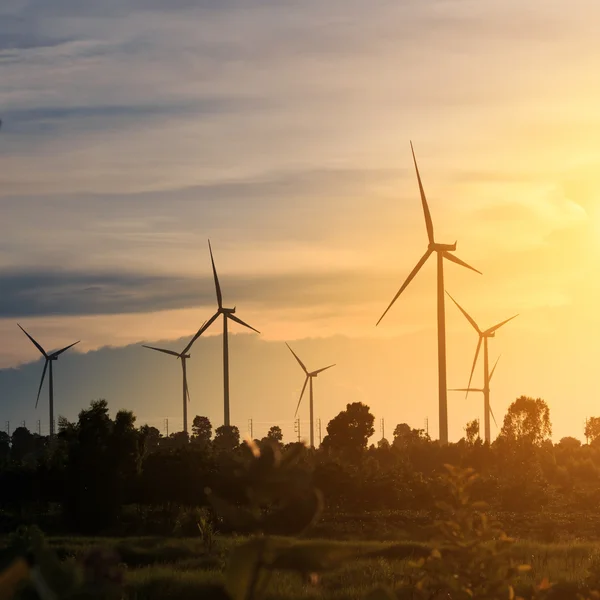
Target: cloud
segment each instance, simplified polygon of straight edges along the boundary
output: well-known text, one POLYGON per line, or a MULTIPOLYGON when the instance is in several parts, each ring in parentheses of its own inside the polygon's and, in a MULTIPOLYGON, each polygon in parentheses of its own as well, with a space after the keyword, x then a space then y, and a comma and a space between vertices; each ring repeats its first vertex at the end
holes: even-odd
MULTIPOLYGON (((96 273, 51 271, 0 272, 0 286, 3 291, 0 301, 0 318, 40 317, 54 315, 94 315, 150 312, 215 305, 214 285, 211 274, 195 279, 183 277, 124 273, 96 273)), ((342 305, 346 307, 372 301, 378 287, 385 289, 386 276, 357 271, 340 271, 324 273, 300 273, 245 277, 240 275, 220 279, 226 301, 229 297, 235 304, 266 309, 303 309, 331 307, 330 312, 321 312, 321 319, 335 313, 334 307, 342 305)))

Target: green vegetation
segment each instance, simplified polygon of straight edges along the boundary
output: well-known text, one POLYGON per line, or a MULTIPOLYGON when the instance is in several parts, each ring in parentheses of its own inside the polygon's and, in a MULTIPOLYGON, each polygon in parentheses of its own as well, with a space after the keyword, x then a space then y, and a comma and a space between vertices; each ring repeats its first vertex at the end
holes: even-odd
MULTIPOLYGON (((62 421, 60 438, 38 455, 10 448, 0 475, 10 485, 1 500, 7 516, 31 523, 7 537, 0 555, 0 599, 177 598, 205 597, 238 600, 311 597, 381 600, 436 599, 592 598, 600 587, 600 549, 593 542, 537 543, 532 540, 558 541, 568 528, 552 520, 548 507, 561 493, 563 505, 579 501, 577 479, 593 494, 597 441, 585 446, 569 438, 555 445, 548 441, 551 426, 545 401, 521 397, 508 409, 501 436, 491 447, 474 438, 474 427, 470 423, 467 438, 445 447, 432 442, 425 432, 399 423, 392 442, 366 448, 374 420, 367 407, 356 402, 331 421, 322 450, 307 449, 301 444, 283 445, 276 429, 264 439, 240 444, 237 429, 220 427, 212 441, 208 419, 195 418, 192 444, 175 435, 165 446, 148 428, 135 429, 133 413, 121 411, 111 420, 106 402, 98 400, 73 423, 62 421), (54 514, 57 529, 102 532, 99 537, 49 535, 44 539, 35 525, 54 514), (525 524, 541 524, 537 535, 519 535, 525 524), (40 483, 48 485, 56 500, 52 504, 40 483), (571 486, 564 485, 563 468, 571 477, 571 486), (586 468, 579 470, 581 457, 587 456, 586 468), (126 538, 117 534, 125 529, 132 534, 126 538), (155 527, 159 535, 146 535, 155 527)), ((588 509, 582 521, 591 534, 596 512, 588 509)), ((15 448, 23 450, 28 438, 20 431, 15 448)))

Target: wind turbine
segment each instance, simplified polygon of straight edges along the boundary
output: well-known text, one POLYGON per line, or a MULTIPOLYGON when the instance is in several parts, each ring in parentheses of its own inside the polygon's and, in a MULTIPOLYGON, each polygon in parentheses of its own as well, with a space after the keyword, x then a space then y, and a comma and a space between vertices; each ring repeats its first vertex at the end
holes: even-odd
POLYGON ((190 400, 189 390, 187 380, 186 360, 190 358, 189 350, 195 340, 194 337, 180 353, 170 350, 146 345, 142 345, 143 347, 167 354, 175 357, 181 360, 183 383, 183 431, 188 434, 187 404, 190 400))
POLYGON ((309 390, 310 394, 310 446, 314 449, 314 421, 313 398, 313 379, 318 376, 318 374, 336 365, 335 364, 310 372, 308 371, 303 363, 286 342, 287 347, 291 351, 306 375, 306 376, 299 400, 294 417, 296 417, 307 384, 310 380, 309 390))
POLYGON ((215 284, 218 306, 217 312, 201 327, 191 340, 190 345, 209 328, 212 323, 221 315, 223 315, 223 366, 224 388, 224 424, 228 427, 230 424, 229 378, 228 334, 228 319, 244 326, 260 334, 260 332, 243 321, 239 317, 235 316, 236 307, 232 308, 227 308, 223 307, 221 290, 213 257, 210 241, 208 241, 215 284))
POLYGON ((442 444, 448 444, 447 384, 446 379, 445 316, 443 262, 443 258, 481 274, 478 270, 472 267, 451 253, 456 250, 457 243, 451 244, 441 244, 435 242, 432 220, 418 168, 413 147, 411 142, 411 149, 417 177, 428 236, 428 248, 411 272, 377 323, 378 325, 400 295, 406 288, 433 252, 437 252, 437 319, 438 341, 438 377, 439 399, 439 439, 442 444))
POLYGON ((467 398, 469 391, 483 392, 484 398, 484 420, 485 442, 491 443, 490 422, 490 413, 497 426, 496 421, 491 410, 490 399, 490 389, 489 385, 497 364, 499 356, 491 372, 489 371, 488 354, 488 339, 494 337, 497 330, 517 316, 515 315, 483 331, 478 326, 474 320, 457 302, 448 292, 446 292, 466 318, 478 333, 479 337, 471 372, 467 388, 452 390, 450 391, 465 391, 467 398), (483 339, 484 351, 484 381, 483 388, 479 389, 471 388, 471 382, 483 339))
POLYGON ((50 437, 53 438, 54 434, 54 404, 53 381, 53 370, 52 363, 57 360, 60 355, 73 346, 80 342, 78 341, 73 343, 61 349, 49 354, 42 347, 21 325, 17 323, 19 327, 31 341, 45 358, 45 362, 39 387, 35 407, 37 408, 42 387, 48 366, 49 366, 49 414, 50 424, 49 422, 50 437))

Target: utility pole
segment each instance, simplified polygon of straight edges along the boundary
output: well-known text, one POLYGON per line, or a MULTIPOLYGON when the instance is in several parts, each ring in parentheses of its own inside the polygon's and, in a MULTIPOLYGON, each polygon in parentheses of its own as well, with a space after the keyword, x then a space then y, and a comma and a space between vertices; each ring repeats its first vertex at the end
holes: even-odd
POLYGON ((250 436, 252 440, 254 439, 253 430, 253 420, 251 417, 248 421, 248 427, 250 434, 250 436))
POLYGON ((319 417, 318 421, 318 425, 319 443, 319 447, 322 443, 322 435, 321 424, 321 420, 319 417))
POLYGON ((165 418, 166 436, 167 437, 169 437, 169 431, 168 418, 165 418))
POLYGON ((425 419, 425 426, 427 435, 429 435, 429 421, 427 416, 425 419))
POLYGON ((297 418, 294 423, 294 430, 297 434, 299 444, 301 441, 301 435, 300 422, 300 418, 297 418))
POLYGON ((385 437, 385 425, 384 418, 381 418, 380 421, 380 427, 382 439, 386 438, 385 437))

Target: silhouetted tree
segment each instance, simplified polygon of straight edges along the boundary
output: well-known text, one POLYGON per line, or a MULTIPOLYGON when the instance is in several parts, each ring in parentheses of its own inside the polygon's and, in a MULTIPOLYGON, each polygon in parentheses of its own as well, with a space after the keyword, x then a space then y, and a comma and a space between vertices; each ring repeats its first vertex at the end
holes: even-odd
POLYGON ((283 436, 282 431, 280 427, 276 425, 273 425, 269 430, 266 437, 271 440, 273 440, 277 442, 282 442, 283 436))
POLYGON ((330 421, 327 427, 328 434, 323 441, 323 446, 335 449, 356 453, 366 449, 368 440, 374 433, 374 417, 370 412, 369 406, 359 402, 348 404, 346 410, 342 411, 330 421))
POLYGON ((205 445, 210 442, 212 435, 212 425, 210 421, 207 417, 198 415, 194 417, 192 425, 192 441, 195 443, 199 443, 205 445))
POLYGON ((468 444, 473 445, 475 441, 479 436, 479 419, 474 419, 466 423, 465 430, 465 437, 468 444))
POLYGON ((216 449, 223 451, 230 451, 236 449, 240 443, 240 434, 237 426, 232 426, 222 425, 215 430, 215 437, 213 441, 213 444, 216 449))
POLYGON ((5 431, 0 431, 0 464, 6 463, 8 460, 10 452, 10 437, 5 431))
POLYGON ((414 429, 405 423, 400 423, 395 428, 393 433, 394 437, 393 442, 393 447, 400 449, 405 449, 421 442, 425 442, 429 441, 429 437, 424 429, 414 429))
POLYGON ((140 436, 139 440, 140 444, 140 453, 145 456, 158 448, 161 436, 160 432, 157 428, 144 424, 140 429, 140 436))
POLYGON ((16 428, 13 432, 11 438, 11 459, 15 462, 22 462, 27 455, 35 453, 35 444, 33 436, 27 428, 22 426, 16 428))
POLYGON ((599 439, 600 439, 600 417, 590 417, 586 422, 584 433, 586 438, 591 443, 599 439))
POLYGON ((567 436, 562 438, 557 445, 557 448, 569 451, 573 451, 579 449, 582 445, 580 440, 571 436, 567 436))
POLYGON ((542 398, 535 399, 525 396, 521 396, 510 405, 504 419, 501 435, 510 441, 526 441, 536 445, 541 445, 543 441, 549 439, 552 433, 549 408, 546 402, 542 398))

